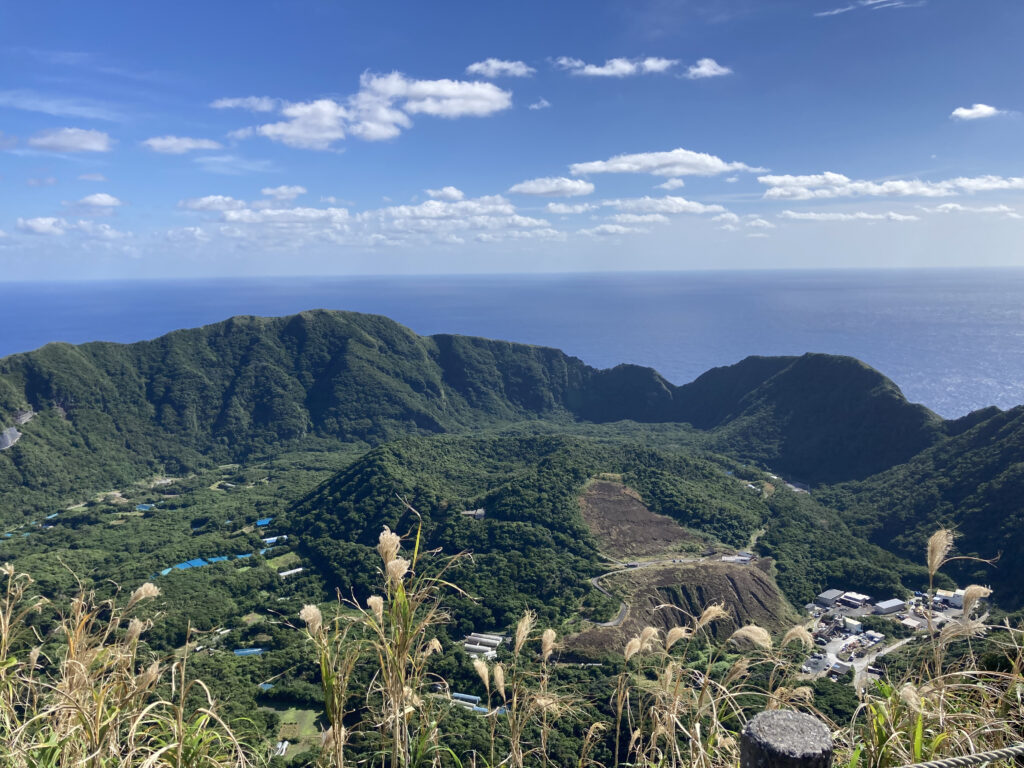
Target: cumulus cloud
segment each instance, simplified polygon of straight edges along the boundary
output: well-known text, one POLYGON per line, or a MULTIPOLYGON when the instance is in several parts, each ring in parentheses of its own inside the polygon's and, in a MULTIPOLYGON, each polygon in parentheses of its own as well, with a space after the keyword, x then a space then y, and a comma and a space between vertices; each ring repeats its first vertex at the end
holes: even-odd
POLYGON ((16 224, 17 228, 22 231, 38 235, 64 235, 68 225, 64 219, 55 217, 39 217, 26 219, 18 217, 16 224))
POLYGON ((562 56, 554 60, 555 66, 569 72, 574 75, 597 77, 625 77, 646 74, 664 73, 680 62, 677 60, 658 57, 634 58, 615 58, 607 60, 603 65, 589 64, 580 59, 562 56))
POLYGON ((688 68, 685 76, 690 79, 703 79, 724 76, 732 73, 731 68, 718 64, 713 58, 702 58, 688 68))
POLYGON ((1004 113, 1003 111, 989 105, 977 103, 969 107, 959 107, 953 110, 950 116, 951 119, 966 121, 993 117, 1004 113))
POLYGON ((993 213, 1000 214, 1004 214, 1009 218, 1019 219, 1021 216, 1016 210, 1005 205, 977 206, 966 206, 956 203, 946 203, 930 208, 921 206, 920 209, 928 213, 981 213, 988 214, 993 213))
POLYGON ((94 238, 102 240, 111 241, 121 240, 132 236, 131 233, 118 230, 105 223, 100 223, 84 220, 79 220, 72 228, 94 238))
POLYGON ((271 197, 280 200, 292 200, 299 196, 307 193, 307 189, 301 186, 295 185, 284 185, 276 187, 264 187, 260 192, 265 196, 271 197))
POLYGON ((107 152, 111 150, 113 141, 107 133, 95 130, 76 128, 63 128, 40 133, 29 139, 28 144, 34 148, 58 152, 107 152))
POLYGON ((281 100, 274 98, 263 96, 258 97, 254 96, 249 97, 231 98, 223 98, 216 100, 209 105, 216 109, 243 109, 254 112, 269 112, 274 111, 281 105, 281 100))
POLYGON ((645 214, 621 213, 623 214, 615 214, 609 217, 614 223, 622 224, 668 223, 669 219, 665 215, 657 213, 645 214))
POLYGON ((791 220, 806 221, 830 222, 877 221, 884 220, 900 222, 917 221, 918 217, 913 215, 901 214, 895 212, 877 213, 872 213, 860 211, 856 212, 798 212, 790 210, 786 210, 779 214, 779 218, 791 220))
POLYGON ((595 227, 577 230, 579 234, 596 237, 622 235, 631 233, 642 232, 643 230, 638 228, 625 226, 620 224, 602 224, 595 227))
POLYGON ((684 187, 685 183, 683 179, 679 178, 671 178, 655 187, 669 191, 670 191, 684 187))
POLYGON ((296 148, 325 150, 329 148, 332 143, 345 137, 345 122, 349 114, 346 109, 331 99, 320 99, 316 101, 286 105, 282 110, 282 115, 287 120, 261 125, 255 131, 268 138, 296 148))
POLYGON ((511 93, 488 82, 457 81, 448 79, 432 80, 415 80, 397 72, 384 75, 365 73, 361 76, 359 92, 342 102, 327 98, 306 102, 284 104, 280 109, 283 120, 232 133, 236 139, 255 133, 296 148, 326 150, 350 134, 369 141, 392 139, 413 125, 410 115, 422 114, 449 119, 471 116, 484 117, 512 107, 511 93))
POLYGON ((730 225, 739 224, 740 218, 737 214, 730 212, 725 212, 713 217, 712 221, 730 225))
POLYGON ((593 203, 570 204, 558 203, 547 203, 547 210, 551 213, 561 215, 569 215, 580 214, 594 210, 596 210, 599 206, 593 203))
POLYGON ((218 142, 209 139, 169 136, 154 137, 141 142, 155 152, 166 154, 183 154, 196 150, 212 150, 221 149, 222 145, 218 142))
POLYGON ((230 223, 253 224, 269 224, 282 226, 318 224, 334 227, 344 227, 350 217, 347 208, 324 208, 294 207, 296 208, 267 208, 257 209, 247 208, 227 210, 223 212, 223 220, 230 223))
POLYGON ((537 102, 531 103, 527 108, 534 111, 545 109, 550 107, 551 103, 546 99, 542 97, 537 102))
POLYGON ((510 193, 555 197, 571 197, 587 195, 593 193, 594 185, 589 182, 577 179, 571 179, 563 177, 544 177, 520 182, 509 189, 510 193))
POLYGON ((570 171, 575 175, 583 175, 595 173, 646 173, 659 176, 674 177, 690 175, 709 176, 735 171, 761 172, 766 169, 752 167, 740 162, 727 162, 714 155, 679 148, 668 151, 618 155, 607 160, 571 164, 570 171))
POLYGON ((639 198, 616 199, 605 201, 601 204, 624 212, 639 213, 682 214, 724 213, 725 209, 718 204, 707 205, 676 196, 666 196, 658 198, 646 196, 639 198))
POLYGON ((844 175, 832 172, 809 175, 767 175, 758 177, 759 182, 769 187, 764 194, 765 198, 797 200, 868 196, 896 196, 945 197, 959 194, 1001 190, 1024 190, 1024 177, 1003 177, 999 176, 963 177, 932 182, 916 179, 876 182, 864 180, 853 180, 844 175))
POLYGON ((461 190, 453 186, 445 186, 439 189, 426 189, 425 191, 428 196, 434 199, 438 199, 446 201, 459 201, 464 199, 465 195, 461 190))
POLYGON ((95 193, 85 197, 78 201, 78 204, 86 207, 103 208, 109 209, 121 206, 123 203, 118 198, 106 193, 95 193))
POLYGON ((493 78, 504 76, 515 77, 525 77, 532 76, 536 70, 521 61, 512 61, 490 58, 471 64, 466 68, 467 74, 493 78))
POLYGON ((178 206, 189 210, 200 211, 218 211, 239 210, 247 207, 245 202, 229 196, 217 195, 210 195, 199 198, 192 198, 179 201, 178 206))
POLYGON ((748 219, 745 223, 747 227, 762 229, 771 229, 776 228, 776 225, 769 221, 763 218, 756 216, 748 219))

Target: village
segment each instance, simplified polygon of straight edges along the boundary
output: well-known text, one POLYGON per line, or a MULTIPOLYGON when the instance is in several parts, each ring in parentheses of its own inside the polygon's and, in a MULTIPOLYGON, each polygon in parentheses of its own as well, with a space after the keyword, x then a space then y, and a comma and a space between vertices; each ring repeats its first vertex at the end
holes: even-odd
POLYGON ((839 589, 828 589, 804 608, 815 619, 812 633, 817 648, 801 666, 801 672, 811 678, 826 676, 836 682, 842 676, 852 672, 854 686, 860 688, 868 678, 881 676, 882 670, 874 664, 876 660, 893 650, 939 629, 948 622, 962 617, 964 590, 937 590, 930 602, 926 594, 917 591, 908 601, 895 597, 872 603, 871 596, 839 589), (893 629, 883 632, 884 622, 889 623, 893 629), (865 627, 870 622, 876 629, 865 627))

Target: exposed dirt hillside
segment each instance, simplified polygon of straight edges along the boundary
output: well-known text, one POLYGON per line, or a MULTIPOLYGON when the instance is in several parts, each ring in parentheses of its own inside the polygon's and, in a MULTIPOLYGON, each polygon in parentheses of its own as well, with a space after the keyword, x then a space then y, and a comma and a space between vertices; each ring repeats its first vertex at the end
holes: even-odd
POLYGON ((672 518, 654 513, 647 509, 636 492, 617 482, 601 479, 590 482, 581 498, 581 512, 585 522, 595 537, 602 552, 613 558, 647 557, 699 546, 703 542, 699 537, 683 528, 672 518))
POLYGON ((741 565, 709 560, 704 562, 683 565, 677 564, 631 569, 603 581, 608 590, 626 594, 625 600, 629 607, 624 621, 617 627, 595 626, 568 640, 566 645, 572 650, 587 653, 620 652, 628 640, 647 626, 654 626, 664 630, 685 623, 690 615, 699 615, 706 606, 715 602, 723 602, 733 619, 719 622, 712 628, 714 634, 722 636, 747 623, 754 623, 773 631, 787 629, 797 622, 797 614, 780 592, 772 577, 756 565, 741 565))

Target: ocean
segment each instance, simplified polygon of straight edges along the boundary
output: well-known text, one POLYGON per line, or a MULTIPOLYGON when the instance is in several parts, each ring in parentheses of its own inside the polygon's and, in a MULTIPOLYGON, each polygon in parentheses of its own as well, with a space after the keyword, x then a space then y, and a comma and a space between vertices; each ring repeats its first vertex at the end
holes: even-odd
POLYGON ((422 334, 455 333, 557 347, 599 368, 626 362, 651 366, 675 384, 686 383, 712 367, 732 364, 749 355, 794 355, 810 351, 849 355, 862 359, 895 381, 907 397, 950 419, 991 404, 1005 408, 1024 403, 1024 269, 995 270, 783 271, 476 276, 279 278, 6 284, 0 304, 0 356, 30 350, 52 341, 81 342, 97 340, 131 342, 240 315, 283 315, 317 307, 384 314, 422 334))

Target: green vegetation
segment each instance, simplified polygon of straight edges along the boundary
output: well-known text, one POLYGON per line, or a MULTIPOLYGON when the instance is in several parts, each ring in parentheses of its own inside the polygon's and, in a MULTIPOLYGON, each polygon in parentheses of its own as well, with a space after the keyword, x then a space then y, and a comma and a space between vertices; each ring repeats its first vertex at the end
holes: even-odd
MULTIPOLYGON (((543 752, 555 764, 576 764, 585 745, 589 760, 656 762, 657 738, 635 749, 613 744, 615 694, 628 689, 638 697, 627 706, 681 706, 724 741, 748 713, 769 705, 804 706, 810 695, 792 671, 796 647, 765 649, 745 683, 717 702, 676 700, 659 683, 670 668, 674 681, 725 680, 741 655, 722 638, 750 616, 772 628, 792 622, 793 608, 836 585, 883 598, 933 586, 992 582, 998 604, 1011 609, 1024 603, 1013 564, 1023 555, 1024 409, 983 411, 950 423, 906 402, 893 383, 857 361, 839 357, 751 358, 677 388, 636 365, 599 372, 555 350, 461 337, 420 337, 381 317, 311 311, 285 319, 240 318, 134 345, 58 345, 0 360, 0 429, 20 410, 36 410, 19 443, 0 453, 0 559, 36 578, 31 591, 51 601, 24 620, 51 659, 63 658, 57 628, 77 605, 98 606, 104 622, 127 591, 151 579, 162 593, 139 609, 149 625, 124 664, 160 659, 206 681, 225 727, 215 739, 222 745, 299 741, 271 765, 305 765, 322 729, 337 721, 325 701, 324 666, 310 663, 310 646, 293 625, 303 605, 316 605, 348 639, 321 652, 340 665, 353 639, 365 652, 374 642, 366 601, 381 591, 378 537, 382 527, 418 536, 422 568, 411 575, 444 609, 415 642, 430 645, 429 661, 411 672, 443 679, 449 689, 495 697, 458 643, 469 631, 512 633, 525 615, 562 638, 555 656, 532 651, 498 657, 526 701, 551 700, 556 708, 493 722, 447 705, 444 690, 425 689, 423 711, 450 725, 445 750, 528 763, 543 752), (591 480, 604 477, 634 494, 670 549, 652 548, 650 558, 690 557, 749 548, 761 558, 757 566, 661 565, 602 580, 617 596, 603 595, 590 581, 613 567, 581 511, 581 497, 591 480), (957 527, 957 553, 973 558, 948 562, 946 576, 915 564, 930 532, 942 524, 957 527), (760 606, 699 627, 686 617, 739 592, 760 606), (617 616, 620 596, 644 604, 610 633, 592 625, 617 616), (641 659, 624 664, 622 651, 650 626, 641 659), (669 631, 690 626, 688 641, 666 649, 669 631), (809 495, 787 487, 786 478, 819 483, 809 495), (444 578, 460 589, 430 587, 448 557, 444 578), (995 569, 976 558, 1003 552, 995 569), (514 756, 518 739, 533 745, 514 756), (482 520, 461 514, 483 508, 482 520)), ((365 697, 374 677, 365 657, 349 674, 342 724, 364 724, 368 706, 396 707, 397 687, 375 705, 365 697)), ((851 721, 849 687, 814 682, 815 707, 838 724, 851 721)), ((921 659, 901 650, 889 663, 904 676, 941 668, 933 653, 921 659)), ((988 643, 981 658, 987 670, 1017 671, 1005 650, 988 643)), ((353 729, 349 746, 362 756, 382 746, 372 728, 353 729)), ((975 646, 953 638, 943 648, 944 658, 971 659, 975 646)), ((173 702, 162 677, 124 709, 155 696, 173 702)), ((127 667, 97 672, 96 686, 125 678, 127 667)), ((403 754, 434 748, 415 741, 412 721, 403 754)), ((904 717, 888 691, 877 705, 904 717)), ((731 760, 728 746, 699 759, 731 760)), ((636 722, 656 730, 659 726, 637 710, 636 722)), ((103 642, 121 643, 121 622, 103 642)), ((65 673, 50 665, 50 683, 65 673)))

